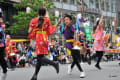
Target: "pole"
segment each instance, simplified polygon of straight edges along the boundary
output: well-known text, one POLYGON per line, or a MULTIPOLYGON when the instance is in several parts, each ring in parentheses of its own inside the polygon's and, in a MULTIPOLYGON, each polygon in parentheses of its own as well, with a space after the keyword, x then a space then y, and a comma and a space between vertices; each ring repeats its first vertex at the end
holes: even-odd
MULTIPOLYGON (((111 21, 112 19, 112 4, 113 6, 112 1, 114 0, 111 0, 111 21)), ((112 20, 111 22, 111 44, 112 42, 112 20)))
MULTIPOLYGON (((63 2, 62 4, 63 0, 60 0, 60 2, 62 5, 61 13, 61 17, 63 17, 62 8, 63 10, 63 2)), ((64 44, 64 35, 62 35, 62 47, 64 44)), ((63 21, 62 20, 61 25, 63 25, 63 21)))

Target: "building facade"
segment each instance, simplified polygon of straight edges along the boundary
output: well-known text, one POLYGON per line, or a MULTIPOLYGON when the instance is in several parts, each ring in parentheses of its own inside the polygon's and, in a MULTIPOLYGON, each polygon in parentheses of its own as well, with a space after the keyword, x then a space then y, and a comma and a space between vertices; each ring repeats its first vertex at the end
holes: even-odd
POLYGON ((7 22, 7 20, 10 24, 11 26, 13 22, 14 22, 13 17, 13 15, 17 13, 17 10, 13 7, 13 3, 16 3, 14 1, 10 0, 4 0, 4 2, 0 2, 0 8, 2 8, 2 13, 4 14, 2 14, 4 18, 5 22, 7 22))
POLYGON ((117 22, 119 27, 120 25, 120 0, 117 0, 116 5, 116 7, 117 11, 116 9, 117 13, 117 22))
MULTIPOLYGON (((63 17, 65 13, 66 15, 66 13, 69 14, 73 14, 75 17, 75 19, 77 15, 77 14, 82 13, 84 13, 84 16, 86 18, 88 18, 90 23, 91 29, 93 32, 93 26, 96 25, 96 18, 100 17, 101 9, 102 11, 103 16, 104 14, 104 30, 110 30, 108 31, 112 30, 111 31, 115 30, 112 24, 114 17, 118 16, 117 15, 116 5, 117 1, 117 0, 54 0, 53 1, 56 7, 56 9, 52 9, 50 12, 52 13, 53 11, 53 14, 56 14, 56 12, 59 13, 59 17, 63 17), (84 2, 84 12, 82 10, 82 2, 84 2)), ((62 38, 64 37, 60 38, 60 41, 64 42, 64 38, 62 38)), ((76 21, 76 19, 75 20, 74 18, 74 24, 76 21)), ((63 42, 62 44, 64 44, 63 42)), ((120 0, 118 0, 119 1, 120 1, 120 0)))
MULTIPOLYGON (((64 16, 64 14, 69 13, 69 14, 73 14, 76 17, 77 14, 81 13, 82 1, 84 1, 84 17, 88 17, 90 21, 91 29, 94 24, 95 26, 96 20, 97 19, 95 18, 100 17, 100 10, 103 10, 103 15, 105 16, 104 21, 105 25, 103 26, 107 27, 112 26, 112 22, 114 17, 119 16, 116 13, 120 12, 116 10, 120 9, 119 7, 119 3, 117 2, 120 2, 120 0, 53 0, 54 3, 56 7, 56 9, 51 9, 49 12, 53 13, 55 16, 55 12, 57 11, 59 12, 59 16, 64 16), (115 5, 118 4, 118 6, 115 5)), ((18 2, 21 0, 6 0, 2 3, 0 3, 0 5, 2 8, 5 16, 5 20, 8 21, 10 21, 11 24, 13 22, 12 17, 12 15, 16 14, 16 12, 17 12, 15 8, 12 7, 12 5, 14 2, 18 2)), ((74 22, 75 24, 75 19, 74 22)))
MULTIPOLYGON (((54 4, 55 4, 56 8, 52 9, 51 8, 49 12, 55 15, 56 15, 57 12, 59 15, 59 17, 63 17, 66 13, 74 15, 75 19, 74 17, 73 23, 77 22, 76 21, 76 15, 80 13, 83 13, 81 8, 82 6, 82 1, 84 2, 84 17, 85 17, 89 18, 91 29, 92 31, 93 29, 93 27, 96 23, 96 18, 99 17, 100 17, 100 10, 104 11, 102 12, 104 16, 104 29, 108 28, 109 29, 114 29, 112 25, 113 18, 117 16, 120 16, 120 10, 118 10, 119 9, 120 0, 57 0, 53 0, 54 4), (117 5, 119 6, 116 6, 117 5)), ((11 26, 14 21, 12 17, 13 17, 13 15, 17 13, 17 11, 13 6, 12 8, 13 3, 18 2, 21 0, 5 0, 4 2, 0 3, 0 8, 1 6, 4 13, 5 21, 9 21, 11 26)), ((57 19, 56 20, 57 22, 57 19)))
MULTIPOLYGON (((84 1, 84 17, 88 17, 90 21, 91 29, 92 29, 96 22, 96 18, 101 16, 100 15, 101 10, 104 12, 102 12, 104 16, 104 27, 111 27, 112 25, 113 18, 116 17, 116 0, 84 0, 83 1, 84 1)), ((62 16, 67 13, 71 14, 75 14, 76 15, 80 13, 81 13, 82 2, 82 0, 58 0, 53 0, 55 5, 56 5, 57 9, 55 10, 58 10, 60 13, 60 17, 62 14, 62 16)))
MULTIPOLYGON (((7 28, 12 26, 15 21, 13 18, 13 16, 17 14, 18 10, 14 7, 13 6, 14 3, 17 3, 21 0, 5 0, 2 2, 0 2, 0 8, 2 9, 2 13, 4 14, 2 14, 7 28)), ((15 35, 11 35, 13 39, 14 38, 27 38, 25 34, 19 35, 13 34, 15 35)), ((10 30, 6 30, 6 34, 11 34, 10 30)))

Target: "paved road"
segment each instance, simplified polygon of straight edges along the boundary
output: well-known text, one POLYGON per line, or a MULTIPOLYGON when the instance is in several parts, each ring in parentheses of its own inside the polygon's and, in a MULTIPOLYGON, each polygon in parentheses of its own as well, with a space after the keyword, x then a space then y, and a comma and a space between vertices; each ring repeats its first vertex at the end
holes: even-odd
MULTIPOLYGON (((118 64, 120 61, 114 61, 110 62, 103 62, 101 63, 102 69, 103 70, 99 70, 94 67, 95 64, 94 61, 90 67, 87 63, 82 64, 82 66, 84 70, 86 73, 86 77, 84 78, 79 78, 79 75, 80 73, 76 67, 73 70, 72 75, 68 75, 67 72, 67 66, 69 65, 65 64, 67 65, 60 65, 60 72, 57 76, 56 72, 53 67, 49 66, 46 66, 42 67, 40 72, 38 76, 38 80, 120 80, 120 66, 118 64)), ((31 77, 34 71, 34 68, 32 67, 30 68, 19 68, 14 71, 8 71, 7 80, 30 80, 31 77)))

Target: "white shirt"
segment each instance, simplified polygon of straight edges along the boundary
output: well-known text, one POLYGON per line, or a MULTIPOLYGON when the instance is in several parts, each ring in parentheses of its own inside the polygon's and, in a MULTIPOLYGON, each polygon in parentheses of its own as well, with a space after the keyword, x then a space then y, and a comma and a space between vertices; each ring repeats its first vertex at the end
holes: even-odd
POLYGON ((120 37, 117 38, 117 43, 120 42, 120 37))

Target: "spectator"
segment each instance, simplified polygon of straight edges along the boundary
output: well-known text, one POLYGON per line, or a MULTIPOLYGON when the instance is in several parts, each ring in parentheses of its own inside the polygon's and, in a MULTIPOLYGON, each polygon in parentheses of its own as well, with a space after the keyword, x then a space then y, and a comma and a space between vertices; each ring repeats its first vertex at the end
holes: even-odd
POLYGON ((24 53, 23 56, 22 55, 19 59, 19 64, 22 66, 20 67, 25 67, 26 59, 26 57, 24 53))

